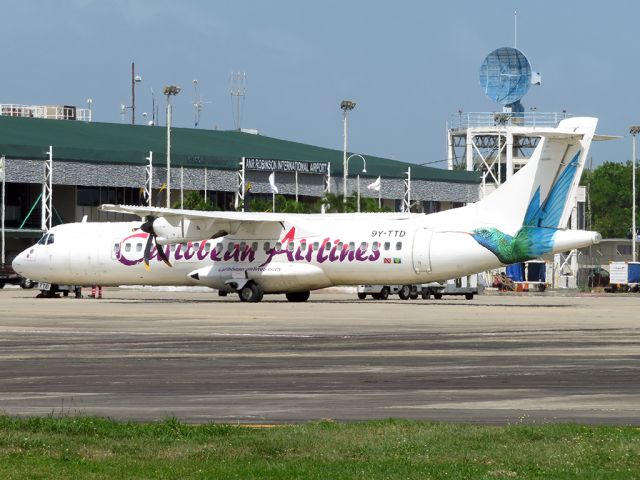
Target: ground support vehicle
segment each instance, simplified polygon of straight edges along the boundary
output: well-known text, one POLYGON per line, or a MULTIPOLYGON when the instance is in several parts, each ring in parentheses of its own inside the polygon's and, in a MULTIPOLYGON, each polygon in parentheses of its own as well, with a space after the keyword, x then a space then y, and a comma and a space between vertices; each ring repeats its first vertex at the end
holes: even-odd
POLYGON ((364 300, 369 294, 373 299, 380 300, 386 300, 391 295, 398 295, 400 299, 405 300, 409 299, 411 295, 412 287, 411 285, 360 285, 357 289, 357 294, 359 299, 364 300))
POLYGON ((412 293, 413 298, 420 296, 424 299, 429 299, 432 297, 437 300, 441 299, 445 295, 463 295, 468 300, 472 300, 474 296, 479 293, 478 286, 457 286, 454 280, 446 283, 433 282, 428 284, 414 285, 415 289, 412 293))
POLYGON ((609 279, 610 285, 604 290, 608 292, 625 291, 637 292, 640 291, 640 262, 610 262, 609 267, 610 278, 609 279))

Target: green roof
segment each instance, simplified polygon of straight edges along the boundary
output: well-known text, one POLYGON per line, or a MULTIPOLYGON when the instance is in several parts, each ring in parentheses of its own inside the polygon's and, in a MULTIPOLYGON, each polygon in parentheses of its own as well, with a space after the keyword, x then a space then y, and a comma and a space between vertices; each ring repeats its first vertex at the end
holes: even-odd
MULTIPOLYGON (((166 127, 92 122, 87 122, 0 116, 0 154, 12 158, 37 159, 46 158, 49 145, 53 145, 54 160, 76 161, 104 163, 146 164, 145 158, 151 150, 158 159, 166 157, 166 127)), ((331 162, 331 175, 342 176, 343 151, 236 131, 221 131, 181 128, 172 128, 172 164, 179 166, 238 170, 241 157, 250 157, 317 162, 331 162)), ((363 154, 366 159, 368 176, 381 176, 389 178, 403 178, 407 167, 411 167, 412 179, 469 183, 480 183, 478 172, 454 171, 428 167, 363 154)))

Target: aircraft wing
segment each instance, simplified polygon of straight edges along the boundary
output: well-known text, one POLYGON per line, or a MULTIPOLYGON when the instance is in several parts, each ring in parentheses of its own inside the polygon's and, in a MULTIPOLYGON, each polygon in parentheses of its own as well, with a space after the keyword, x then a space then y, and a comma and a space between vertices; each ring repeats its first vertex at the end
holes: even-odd
POLYGON ((252 230, 270 225, 281 225, 290 214, 267 213, 257 212, 211 211, 204 211, 138 206, 103 204, 98 209, 105 211, 135 215, 152 220, 153 230, 160 244, 179 243, 185 241, 199 241, 236 233, 242 228, 252 230))
POLYGON ((285 215, 280 213, 258 212, 213 211, 205 211, 156 207, 104 204, 99 207, 99 210, 136 215, 142 218, 151 216, 156 217, 194 219, 210 219, 218 221, 265 222, 280 222, 285 220, 285 215))

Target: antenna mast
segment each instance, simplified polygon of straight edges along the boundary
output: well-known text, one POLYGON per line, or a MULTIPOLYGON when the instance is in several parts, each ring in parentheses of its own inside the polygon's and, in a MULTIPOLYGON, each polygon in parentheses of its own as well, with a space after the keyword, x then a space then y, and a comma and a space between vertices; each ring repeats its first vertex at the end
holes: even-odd
POLYGON ((517 48, 517 10, 514 10, 514 48, 517 48))
POLYGON ((194 79, 192 82, 194 86, 194 100, 193 104, 195 116, 194 124, 194 128, 198 128, 200 121, 200 117, 203 105, 203 103, 200 97, 198 87, 198 80, 194 79))
POLYGON ((241 127, 241 115, 246 93, 246 89, 247 77, 246 72, 241 72, 232 72, 231 77, 231 92, 232 107, 234 116, 235 128, 239 130, 241 127))

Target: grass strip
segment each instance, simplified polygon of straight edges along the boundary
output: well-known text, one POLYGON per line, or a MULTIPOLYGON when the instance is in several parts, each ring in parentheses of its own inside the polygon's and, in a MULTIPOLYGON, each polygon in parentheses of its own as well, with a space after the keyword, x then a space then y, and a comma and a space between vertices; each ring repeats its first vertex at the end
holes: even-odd
POLYGON ((168 479, 283 479, 294 478, 317 479, 574 479, 640 479, 640 429, 633 427, 591 426, 568 424, 494 426, 390 420, 353 423, 317 422, 268 428, 247 428, 242 426, 217 424, 187 425, 172 419, 156 423, 117 422, 102 418, 78 417, 14 418, 0 415, 0 475, 1 479, 168 479))

